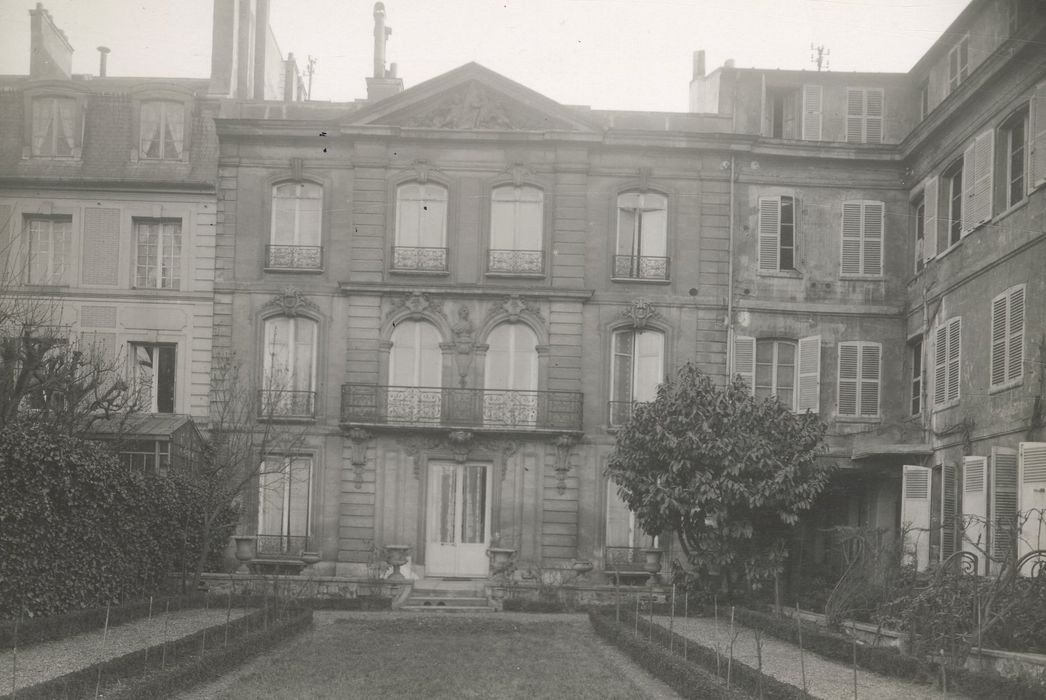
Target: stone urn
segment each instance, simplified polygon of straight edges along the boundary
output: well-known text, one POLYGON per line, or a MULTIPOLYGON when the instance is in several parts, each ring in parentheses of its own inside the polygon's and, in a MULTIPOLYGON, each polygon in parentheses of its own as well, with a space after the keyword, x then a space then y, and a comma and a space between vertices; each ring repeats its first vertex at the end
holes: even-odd
POLYGON ((661 569, 661 561, 663 553, 660 549, 649 548, 643 550, 645 560, 643 569, 651 575, 647 583, 650 585, 656 585, 659 583, 658 574, 661 569))
POLYGON ((515 553, 515 549, 510 548, 492 547, 488 551, 491 561, 491 568, 494 575, 502 574, 508 568, 515 553))
POLYGON ((240 566, 235 573, 242 574, 250 573, 247 563, 255 557, 256 549, 256 537, 252 536, 234 536, 235 546, 235 557, 240 562, 240 566))
POLYGON ((593 570, 594 564, 588 560, 577 560, 571 565, 576 574, 581 578, 593 570))
POLYGON ((320 552, 310 551, 303 551, 301 554, 301 561, 307 566, 311 566, 319 562, 322 558, 320 552))
POLYGON ((386 558, 386 562, 393 568, 393 572, 386 579, 392 582, 401 582, 407 579, 400 571, 400 567, 407 563, 407 553, 409 550, 409 545, 393 544, 385 546, 386 558))

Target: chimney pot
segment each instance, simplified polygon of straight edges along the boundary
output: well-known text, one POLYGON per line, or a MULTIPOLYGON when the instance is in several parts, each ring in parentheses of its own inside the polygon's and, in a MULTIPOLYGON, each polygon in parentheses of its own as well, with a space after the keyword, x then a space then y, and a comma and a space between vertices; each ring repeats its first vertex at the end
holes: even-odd
POLYGON ((103 46, 99 46, 97 49, 100 55, 99 73, 99 77, 106 77, 107 73, 107 56, 111 51, 109 47, 103 46))
POLYGON ((698 50, 693 53, 693 78, 703 77, 705 74, 705 50, 698 50))

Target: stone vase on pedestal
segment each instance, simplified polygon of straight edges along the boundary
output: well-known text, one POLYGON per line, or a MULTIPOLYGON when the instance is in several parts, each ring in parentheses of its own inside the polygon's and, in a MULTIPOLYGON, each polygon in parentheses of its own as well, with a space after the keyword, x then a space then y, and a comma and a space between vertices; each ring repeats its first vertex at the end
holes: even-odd
POLYGON ((255 557, 256 549, 256 538, 253 536, 234 536, 234 540, 236 545, 235 552, 236 559, 240 562, 240 566, 235 572, 239 574, 245 574, 250 573, 247 563, 255 557))
POLYGON ((391 582, 402 582, 407 579, 400 571, 400 567, 407 563, 407 554, 409 550, 409 545, 404 545, 394 544, 385 546, 386 556, 386 562, 393 567, 393 571, 386 579, 391 582))
POLYGON ((662 550, 650 548, 643 550, 645 557, 644 570, 651 575, 647 583, 652 586, 659 584, 658 574, 661 569, 661 559, 663 554, 662 550))

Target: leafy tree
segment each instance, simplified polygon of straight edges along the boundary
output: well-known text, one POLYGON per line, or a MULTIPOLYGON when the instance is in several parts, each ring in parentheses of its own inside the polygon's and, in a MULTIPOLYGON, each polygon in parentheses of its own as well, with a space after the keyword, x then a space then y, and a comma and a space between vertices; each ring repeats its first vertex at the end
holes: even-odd
POLYGON ((632 418, 618 433, 614 452, 609 459, 607 474, 619 487, 619 493, 648 534, 675 534, 696 575, 720 575, 727 590, 743 580, 750 584, 773 577, 782 570, 790 531, 804 510, 809 509, 829 479, 830 468, 818 460, 826 427, 816 414, 796 414, 773 398, 755 399, 739 376, 725 387, 718 387, 691 362, 680 369, 677 377, 662 384, 654 401, 636 406, 632 418))

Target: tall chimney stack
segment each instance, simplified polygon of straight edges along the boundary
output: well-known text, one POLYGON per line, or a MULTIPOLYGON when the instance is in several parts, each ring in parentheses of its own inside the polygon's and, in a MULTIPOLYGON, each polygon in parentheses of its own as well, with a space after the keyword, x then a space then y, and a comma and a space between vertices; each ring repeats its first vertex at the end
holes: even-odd
POLYGON ((73 48, 65 34, 58 28, 50 14, 41 2, 37 2, 35 9, 29 11, 31 18, 30 30, 31 34, 30 49, 30 79, 69 79, 71 75, 71 63, 73 48))
POLYGON ((99 77, 106 77, 107 73, 107 56, 110 52, 109 48, 105 46, 99 46, 97 49, 100 55, 99 72, 99 77))
POLYGON ((387 27, 385 22, 386 18, 384 2, 376 2, 373 9, 374 25, 374 37, 373 76, 366 78, 368 101, 372 102, 379 101, 403 91, 403 80, 397 77, 395 63, 390 70, 386 70, 386 42, 391 33, 391 28, 387 27))
POLYGON ((693 78, 703 77, 705 74, 705 50, 698 50, 693 52, 693 78))

